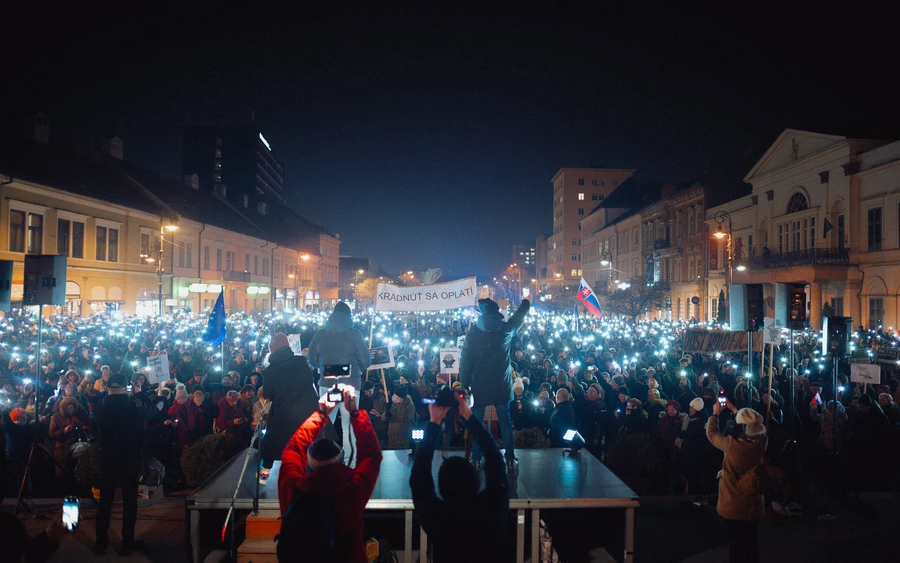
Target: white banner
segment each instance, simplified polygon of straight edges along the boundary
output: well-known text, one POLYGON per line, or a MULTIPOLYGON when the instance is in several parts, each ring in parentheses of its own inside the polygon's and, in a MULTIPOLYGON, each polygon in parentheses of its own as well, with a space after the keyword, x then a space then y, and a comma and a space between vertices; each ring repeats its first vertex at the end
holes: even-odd
POLYGON ((453 374, 459 374, 460 349, 456 347, 446 347, 440 349, 440 373, 453 374))
POLYGON ((161 383, 161 382, 170 380, 170 374, 168 366, 168 358, 167 353, 161 353, 155 356, 151 356, 147 358, 147 363, 148 371, 147 375, 148 379, 148 383, 152 384, 161 383))
POLYGON ((450 310, 474 306, 477 298, 476 277, 471 277, 451 282, 413 287, 403 287, 381 283, 377 285, 375 304, 375 311, 392 311, 397 312, 450 310))
POLYGON ((851 364, 851 373, 850 382, 866 383, 876 385, 881 384, 881 367, 876 364, 851 364))

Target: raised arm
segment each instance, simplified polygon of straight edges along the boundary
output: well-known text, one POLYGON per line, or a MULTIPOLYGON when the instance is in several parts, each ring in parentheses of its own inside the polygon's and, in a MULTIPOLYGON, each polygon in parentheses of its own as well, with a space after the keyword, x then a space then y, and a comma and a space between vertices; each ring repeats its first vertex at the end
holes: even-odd
MULTIPOLYGON (((432 521, 433 516, 438 512, 440 502, 436 495, 432 472, 433 453, 442 436, 440 424, 435 422, 435 405, 430 405, 432 420, 426 425, 423 439, 418 447, 411 472, 410 481, 414 505, 418 516, 426 533, 432 533, 433 528, 432 521)), ((446 414, 446 408, 436 407, 442 409, 446 414)))
POLYGON ((323 412, 318 410, 311 414, 294 434, 283 451, 278 481, 278 495, 281 513, 282 517, 289 506, 295 492, 304 480, 308 463, 307 450, 329 417, 323 412))
POLYGON ((514 314, 510 318, 507 324, 510 328, 510 332, 514 334, 520 329, 528 315, 530 308, 530 301, 527 299, 523 299, 520 305, 514 314))

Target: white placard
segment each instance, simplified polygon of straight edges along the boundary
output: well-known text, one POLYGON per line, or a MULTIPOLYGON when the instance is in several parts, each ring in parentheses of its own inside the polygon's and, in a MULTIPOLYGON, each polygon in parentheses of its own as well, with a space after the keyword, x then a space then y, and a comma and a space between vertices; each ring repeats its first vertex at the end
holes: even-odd
POLYGON ((369 351, 371 363, 367 371, 390 368, 395 366, 395 362, 393 354, 393 350, 391 346, 380 346, 382 347, 370 348, 369 351))
POLYGON ((460 354, 459 348, 455 347, 446 347, 440 349, 440 373, 453 374, 459 374, 460 354))
POLYGON ((457 337, 457 343, 456 347, 461 349, 463 347, 466 337, 466 335, 462 335, 457 337))
POLYGON ((164 382, 170 379, 170 373, 168 367, 168 358, 167 353, 161 353, 155 356, 151 356, 147 358, 147 371, 148 383, 153 384, 164 382))
POLYGON ((865 383, 876 385, 880 384, 881 380, 881 366, 876 364, 851 364, 851 373, 850 378, 851 382, 865 383))
POLYGON ((477 294, 476 277, 471 277, 451 282, 413 287, 404 287, 381 283, 377 285, 375 304, 375 311, 392 311, 399 312, 452 310, 467 307, 473 307, 476 303, 477 294))
POLYGON ((780 345, 782 344, 781 329, 777 326, 774 318, 766 317, 764 319, 764 344, 780 345))
POLYGON ((302 355, 302 351, 301 334, 289 334, 287 336, 290 347, 295 355, 302 355))

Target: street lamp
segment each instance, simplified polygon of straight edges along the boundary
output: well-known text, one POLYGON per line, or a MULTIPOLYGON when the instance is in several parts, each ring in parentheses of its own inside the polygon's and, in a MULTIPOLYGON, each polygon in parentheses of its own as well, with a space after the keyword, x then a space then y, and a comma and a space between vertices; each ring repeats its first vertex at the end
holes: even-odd
POLYGON ((164 268, 163 263, 164 236, 166 232, 175 232, 179 227, 172 222, 165 222, 171 220, 163 219, 160 229, 160 240, 158 252, 157 266, 158 282, 158 292, 159 314, 161 317, 163 314, 163 282, 162 280, 164 268))
MULTIPOLYGON (((730 324, 730 286, 733 277, 732 272, 732 264, 733 260, 732 251, 732 241, 733 225, 731 215, 723 210, 715 213, 713 217, 718 226, 714 235, 716 238, 721 240, 727 236, 726 245, 726 258, 727 262, 726 275, 725 300, 727 304, 726 313, 726 321, 730 324), (724 231, 723 226, 727 222, 728 230, 727 235, 724 231)), ((738 271, 743 271, 740 267, 738 271)))

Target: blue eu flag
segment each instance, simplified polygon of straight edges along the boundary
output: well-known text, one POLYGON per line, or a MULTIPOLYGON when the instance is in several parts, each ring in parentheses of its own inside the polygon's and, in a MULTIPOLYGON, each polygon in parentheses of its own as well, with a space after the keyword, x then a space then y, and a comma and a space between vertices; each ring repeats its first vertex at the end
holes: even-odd
POLYGON ((224 291, 222 291, 217 299, 214 307, 209 317, 208 325, 203 337, 204 343, 214 346, 218 346, 223 342, 226 337, 226 314, 224 304, 224 291))

